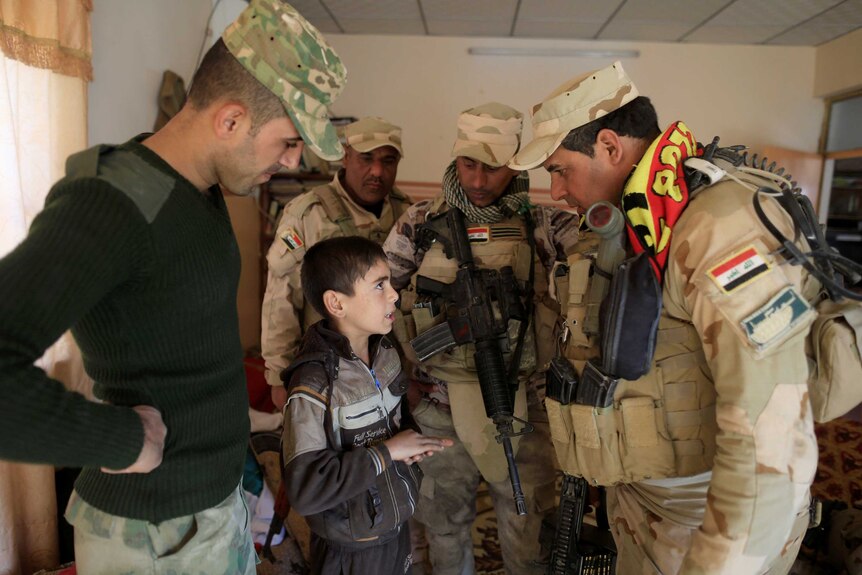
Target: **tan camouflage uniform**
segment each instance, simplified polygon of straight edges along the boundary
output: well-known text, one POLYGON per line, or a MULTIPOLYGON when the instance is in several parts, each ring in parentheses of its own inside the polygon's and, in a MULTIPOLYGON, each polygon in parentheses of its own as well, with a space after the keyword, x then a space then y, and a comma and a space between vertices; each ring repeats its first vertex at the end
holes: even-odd
MULTIPOLYGON (((307 248, 324 239, 349 235, 358 235, 382 244, 396 220, 400 217, 411 203, 410 199, 395 187, 385 201, 379 217, 356 203, 343 187, 343 168, 330 183, 316 188, 294 199, 285 207, 272 244, 267 255, 268 269, 267 285, 262 306, 262 326, 261 347, 266 366, 266 379, 270 386, 281 386, 280 373, 294 357, 305 328, 321 318, 311 307, 305 305, 300 282, 301 262, 307 248), (329 200, 335 207, 325 204, 329 200)), ((346 127, 345 134, 348 143, 358 151, 365 152, 387 144, 401 152, 401 129, 376 118, 364 118, 346 127)))
MULTIPOLYGON (((434 575, 446 575, 473 572, 471 527, 476 513, 476 493, 480 480, 486 479, 494 502, 502 554, 507 573, 543 573, 538 540, 541 519, 554 505, 556 464, 550 442, 547 419, 542 406, 543 378, 535 373, 521 373, 522 381, 530 379, 532 385, 521 384, 521 393, 528 387, 522 412, 535 427, 535 431, 513 442, 517 445, 516 460, 529 514, 521 518, 516 512, 501 445, 476 433, 476 423, 484 423, 493 435, 493 426, 485 416, 481 400, 467 408, 467 415, 457 409, 458 400, 449 406, 449 392, 478 389, 478 377, 474 368, 462 367, 445 370, 445 375, 424 364, 415 374, 419 380, 438 384, 438 390, 422 400, 412 413, 425 434, 454 438, 456 445, 420 463, 424 476, 416 518, 425 525, 434 575), (428 370, 448 379, 449 385, 429 374, 428 370), (487 470, 502 467, 502 474, 487 470)), ((536 301, 547 301, 547 276, 555 261, 563 259, 578 241, 576 216, 560 210, 535 207, 531 211, 535 224, 536 256, 538 263, 536 301)), ((437 213, 448 208, 442 196, 412 205, 398 222, 384 244, 392 274, 392 286, 403 291, 422 266, 426 253, 415 254, 415 230, 431 212, 437 213)), ((485 119, 468 111, 459 118, 459 137, 452 152, 454 156, 464 155, 492 166, 501 166, 517 147, 517 142, 500 145, 485 119), (477 143, 477 132, 487 134, 494 142, 477 143)), ((540 322, 534 337, 551 337, 552 326, 540 322)), ((517 125, 510 127, 520 133, 519 113, 517 125)))
MULTIPOLYGON (((728 164, 721 166, 738 179, 726 178, 696 194, 675 225, 663 287, 663 308, 652 369, 636 382, 620 381, 611 408, 598 408, 547 401, 554 441, 563 470, 608 488, 608 513, 618 550, 617 572, 623 575, 788 573, 808 523, 809 487, 816 471, 817 449, 807 385, 809 370, 805 339, 815 315, 808 303, 817 300, 820 285, 799 266, 790 266, 776 253, 779 247, 753 210, 751 185, 775 187, 768 179, 738 172, 728 164)), ((609 67, 569 83, 533 110, 536 138, 513 163, 520 168, 534 167, 552 155, 569 131, 618 108, 638 94, 618 63, 609 67)), ((762 199, 765 213, 786 236, 793 237, 791 219, 773 198, 762 199)), ((586 278, 569 275, 569 285, 586 284, 586 278)), ((588 340, 581 343, 581 357, 590 356, 588 340)), ((573 359, 578 355, 571 344, 565 355, 573 359)))
MULTIPOLYGON (((677 397, 687 382, 664 382, 665 417, 671 427, 673 418, 692 418, 698 409, 708 421, 699 428, 704 444, 715 443, 712 470, 703 475, 706 507, 689 516, 687 526, 667 519, 651 491, 636 483, 608 489, 609 508, 614 533, 620 547, 619 573, 788 573, 808 525, 809 488, 817 466, 817 446, 807 388, 808 368, 804 341, 812 318, 801 318, 783 341, 776 339, 759 351, 737 326, 741 320, 769 307, 769 302, 788 285, 801 299, 814 300, 820 287, 799 266, 791 266, 770 254, 779 247, 754 214, 750 191, 734 182, 725 181, 697 195, 676 224, 663 295, 664 315, 692 324, 700 336, 714 388, 714 396, 700 399, 677 397), (710 273, 716 266, 753 245, 772 269, 725 295, 710 273)), ((788 217, 773 200, 766 209, 773 222, 782 222, 782 233, 793 234, 788 217)), ((671 490, 664 494, 672 500, 686 495, 671 490)), ((681 437, 685 430, 678 428, 671 438, 681 437)))

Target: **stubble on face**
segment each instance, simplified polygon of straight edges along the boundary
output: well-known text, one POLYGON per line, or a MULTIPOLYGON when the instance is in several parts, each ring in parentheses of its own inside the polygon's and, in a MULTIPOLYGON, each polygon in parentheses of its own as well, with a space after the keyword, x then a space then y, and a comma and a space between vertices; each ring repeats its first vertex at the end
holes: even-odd
POLYGON ((503 194, 516 174, 517 173, 506 166, 493 167, 471 158, 460 156, 455 159, 459 183, 471 204, 481 208, 494 204, 503 194))
POLYGON ((397 168, 400 161, 400 154, 393 146, 382 146, 367 152, 361 152, 350 147, 345 149, 343 182, 345 189, 354 201, 363 206, 372 206, 378 204, 386 198, 392 191, 397 174, 397 168))
POLYGON ((236 195, 245 196, 253 192, 258 186, 267 182, 284 167, 297 167, 302 152, 303 144, 301 137, 287 116, 272 120, 254 132, 248 131, 234 149, 224 155, 218 166, 219 182, 226 188, 236 195), (262 161, 268 162, 261 166, 262 161))

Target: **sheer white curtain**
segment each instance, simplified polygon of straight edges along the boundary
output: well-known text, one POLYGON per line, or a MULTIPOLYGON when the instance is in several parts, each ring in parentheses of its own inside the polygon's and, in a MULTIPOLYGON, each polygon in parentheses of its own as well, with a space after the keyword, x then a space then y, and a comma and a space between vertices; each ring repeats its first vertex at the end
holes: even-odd
MULTIPOLYGON (((11 250, 23 239, 32 220, 42 207, 51 184, 63 175, 65 158, 86 146, 87 82, 91 77, 89 17, 90 0, 0 0, 0 159, 0 258, 11 250)), ((28 575, 40 569, 57 565, 57 503, 54 493, 54 470, 52 466, 22 464, 0 461, 0 575, 28 575)), ((88 382, 81 368, 79 353, 67 333, 40 361, 40 365, 70 387, 87 390, 88 382)))

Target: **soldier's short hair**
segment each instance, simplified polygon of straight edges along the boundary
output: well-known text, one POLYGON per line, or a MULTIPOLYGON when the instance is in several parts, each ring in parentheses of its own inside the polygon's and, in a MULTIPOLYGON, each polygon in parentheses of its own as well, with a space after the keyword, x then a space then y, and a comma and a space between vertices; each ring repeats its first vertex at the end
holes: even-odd
POLYGON ((638 95, 635 99, 610 113, 568 132, 560 145, 567 150, 583 153, 592 158, 598 132, 603 129, 609 129, 621 136, 627 136, 645 140, 652 141, 661 134, 658 124, 657 113, 649 98, 638 95))
POLYGON ((281 100, 269 89, 261 83, 233 56, 224 43, 223 39, 219 38, 206 54, 194 76, 188 97, 189 102, 195 110, 201 110, 220 99, 236 100, 244 105, 249 111, 251 122, 251 135, 256 134, 262 126, 272 120, 285 117, 287 113, 281 100))
POLYGON ((381 261, 388 261, 380 244, 359 236, 350 236, 326 239, 315 244, 308 249, 303 259, 301 270, 301 279, 303 294, 307 302, 324 317, 330 317, 323 302, 323 295, 326 291, 331 290, 350 296, 354 295, 354 287, 356 282, 364 277, 373 266, 381 261))

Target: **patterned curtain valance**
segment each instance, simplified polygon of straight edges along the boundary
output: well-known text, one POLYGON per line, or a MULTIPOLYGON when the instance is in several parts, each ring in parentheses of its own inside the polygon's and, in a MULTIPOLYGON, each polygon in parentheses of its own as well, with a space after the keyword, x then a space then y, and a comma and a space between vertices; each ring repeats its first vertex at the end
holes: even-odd
POLYGON ((0 0, 0 49, 7 57, 31 66, 50 70, 65 75, 92 81, 92 45, 89 14, 92 10, 92 0, 0 0))

